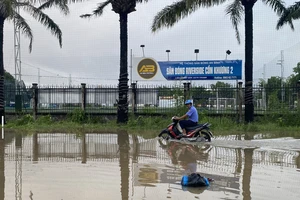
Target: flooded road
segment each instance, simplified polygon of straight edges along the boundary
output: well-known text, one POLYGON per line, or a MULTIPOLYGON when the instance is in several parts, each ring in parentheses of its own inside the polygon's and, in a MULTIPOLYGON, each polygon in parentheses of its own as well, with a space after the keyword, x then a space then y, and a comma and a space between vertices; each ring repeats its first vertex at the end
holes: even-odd
POLYGON ((277 199, 300 200, 300 139, 290 138, 262 139, 258 136, 251 140, 246 140, 242 137, 231 136, 215 138, 211 143, 201 144, 190 144, 171 141, 167 143, 161 141, 156 138, 148 139, 126 133, 112 134, 51 134, 42 133, 25 136, 19 134, 6 136, 5 140, 0 140, 0 200, 97 200, 101 199, 108 200, 134 200, 138 199, 149 200, 156 199, 215 199, 272 200, 277 199), (199 173, 214 180, 209 187, 199 188, 182 187, 180 183, 182 176, 194 172, 199 173))

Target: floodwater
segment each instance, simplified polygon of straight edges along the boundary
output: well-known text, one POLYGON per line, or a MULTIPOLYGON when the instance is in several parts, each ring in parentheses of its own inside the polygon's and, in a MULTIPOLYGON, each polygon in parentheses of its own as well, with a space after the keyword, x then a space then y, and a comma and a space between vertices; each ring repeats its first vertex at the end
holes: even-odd
POLYGON ((42 133, 27 136, 20 134, 7 134, 4 140, 0 140, 0 200, 97 200, 101 199, 108 200, 123 200, 196 199, 210 199, 276 200, 281 199, 300 200, 300 139, 290 138, 262 139, 258 136, 251 140, 246 140, 242 137, 231 136, 215 138, 211 143, 201 144, 191 144, 176 142, 164 143, 156 138, 146 139, 125 133, 111 134, 57 134, 42 133), (180 182, 182 175, 197 172, 204 176, 215 179, 210 186, 202 188, 193 188, 181 187, 180 182))

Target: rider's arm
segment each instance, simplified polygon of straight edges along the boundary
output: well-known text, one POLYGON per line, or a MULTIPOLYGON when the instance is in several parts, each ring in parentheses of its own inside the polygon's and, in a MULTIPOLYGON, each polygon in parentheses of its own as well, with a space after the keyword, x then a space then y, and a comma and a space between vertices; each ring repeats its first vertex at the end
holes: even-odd
POLYGON ((186 118, 187 117, 189 116, 186 114, 180 117, 177 117, 177 120, 182 120, 186 118))

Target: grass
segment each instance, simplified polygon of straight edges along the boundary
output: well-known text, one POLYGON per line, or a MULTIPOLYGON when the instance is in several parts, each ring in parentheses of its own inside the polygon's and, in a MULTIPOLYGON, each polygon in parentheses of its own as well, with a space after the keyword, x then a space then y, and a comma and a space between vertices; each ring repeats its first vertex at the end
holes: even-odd
MULTIPOLYGON (((154 137, 171 122, 171 117, 162 117, 140 116, 138 117, 130 116, 129 120, 127 124, 117 124, 115 118, 103 117, 92 117, 83 113, 81 110, 76 110, 64 119, 53 118, 49 115, 45 116, 41 116, 36 120, 29 114, 18 116, 14 119, 8 120, 4 130, 31 133, 81 133, 85 132, 94 133, 113 133, 121 130, 126 131, 131 134, 136 134, 141 135, 146 138, 154 137)), ((265 118, 258 118, 255 122, 248 124, 238 124, 235 119, 228 117, 209 117, 201 113, 200 116, 200 123, 208 122, 212 124, 211 129, 215 136, 224 135, 229 135, 246 134, 250 135, 257 134, 262 134, 266 137, 271 134, 274 137, 285 137, 290 136, 300 138, 300 127, 298 123, 300 119, 299 115, 276 116, 265 118)))

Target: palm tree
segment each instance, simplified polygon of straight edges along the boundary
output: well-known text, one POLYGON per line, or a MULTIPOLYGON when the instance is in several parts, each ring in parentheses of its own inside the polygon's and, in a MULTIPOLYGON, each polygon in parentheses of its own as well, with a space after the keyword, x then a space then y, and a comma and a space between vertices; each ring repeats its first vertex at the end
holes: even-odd
POLYGON ((4 116, 4 73, 5 75, 3 56, 4 27, 4 23, 7 19, 7 21, 15 21, 16 27, 20 29, 20 31, 28 37, 30 41, 29 46, 29 50, 32 51, 32 46, 33 34, 31 29, 29 25, 23 17, 19 14, 18 10, 21 9, 28 13, 35 19, 51 31, 52 34, 58 38, 60 47, 62 47, 62 33, 59 27, 49 16, 45 14, 42 10, 53 6, 57 7, 66 15, 69 11, 67 4, 67 0, 39 0, 41 1, 33 0, 1 0, 0 5, 0 46, 1 44, 0 53, 0 57, 1 55, 0 62, 0 116, 4 116), (43 2, 43 4, 38 7, 34 6, 38 2, 43 2))
MULTIPOLYGON (((245 94, 244 98, 245 102, 245 122, 252 122, 254 119, 253 90, 253 14, 252 10, 257 0, 233 0, 233 2, 228 5, 225 12, 229 15, 235 30, 238 43, 240 43, 240 37, 239 33, 238 26, 241 20, 243 14, 245 15, 244 19, 245 25, 245 94)), ((166 7, 158 13, 155 17, 153 21, 152 27, 152 31, 155 32, 160 29, 164 27, 171 27, 180 20, 188 16, 194 12, 202 7, 211 7, 219 5, 228 1, 224 0, 181 0, 170 5, 166 7)), ((276 12, 280 15, 284 9, 283 2, 280 0, 262 0, 262 2, 269 6, 276 12)))
POLYGON ((120 30, 120 67, 119 82, 118 86, 119 94, 117 114, 117 123, 127 123, 128 119, 128 61, 127 63, 128 55, 128 30, 127 26, 128 22, 128 14, 135 11, 136 3, 147 2, 149 0, 107 0, 107 1, 100 3, 96 9, 90 14, 85 14, 80 16, 82 17, 101 16, 105 7, 111 3, 112 9, 115 13, 119 14, 120 30))

